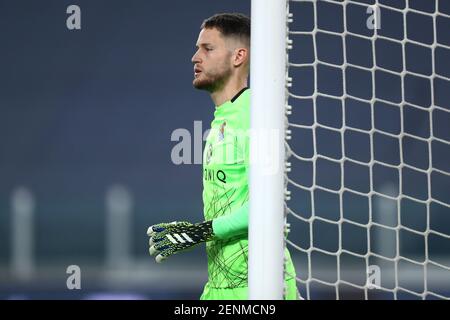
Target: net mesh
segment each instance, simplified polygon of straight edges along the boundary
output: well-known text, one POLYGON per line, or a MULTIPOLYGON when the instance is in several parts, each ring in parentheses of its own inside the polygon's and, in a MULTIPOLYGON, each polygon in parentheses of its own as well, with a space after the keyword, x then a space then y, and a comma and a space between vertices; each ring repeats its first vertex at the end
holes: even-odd
POLYGON ((450 299, 450 22, 450 1, 387 0, 335 1, 290 0, 289 5, 287 87, 287 125, 286 146, 288 158, 286 178, 286 212, 290 230, 286 243, 294 259, 300 291, 304 298, 347 299, 450 299))

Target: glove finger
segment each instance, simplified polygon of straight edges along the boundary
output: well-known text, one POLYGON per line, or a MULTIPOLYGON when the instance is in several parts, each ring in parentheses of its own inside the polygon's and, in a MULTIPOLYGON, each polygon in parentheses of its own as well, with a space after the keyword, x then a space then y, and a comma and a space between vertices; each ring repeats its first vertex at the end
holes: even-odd
POLYGON ((152 235, 153 241, 157 242, 161 240, 166 238, 166 236, 168 233, 168 231, 167 230, 163 230, 165 231, 155 233, 152 235))
POLYGON ((153 246, 152 246, 149 248, 149 252, 151 256, 156 255, 154 254, 159 253, 158 249, 157 251, 156 248, 153 246))
POLYGON ((150 247, 153 244, 158 242, 162 240, 166 237, 167 231, 165 230, 161 232, 152 232, 148 235, 150 236, 149 243, 150 247))
POLYGON ((169 248, 170 248, 170 246, 168 242, 166 241, 163 241, 156 243, 153 245, 154 249, 161 252, 169 248))
POLYGON ((149 246, 151 246, 165 239, 165 235, 156 235, 149 238, 149 246))
POLYGON ((166 230, 167 223, 162 223, 154 225, 153 225, 149 227, 147 231, 147 235, 151 236, 152 235, 155 233, 161 232, 165 230, 166 230))
POLYGON ((157 263, 162 263, 165 259, 166 261, 167 257, 161 254, 159 254, 155 259, 157 263))
POLYGON ((151 254, 152 256, 156 254, 156 253, 160 253, 164 251, 164 250, 169 248, 169 246, 163 245, 165 246, 152 245, 149 249, 150 256, 151 254))

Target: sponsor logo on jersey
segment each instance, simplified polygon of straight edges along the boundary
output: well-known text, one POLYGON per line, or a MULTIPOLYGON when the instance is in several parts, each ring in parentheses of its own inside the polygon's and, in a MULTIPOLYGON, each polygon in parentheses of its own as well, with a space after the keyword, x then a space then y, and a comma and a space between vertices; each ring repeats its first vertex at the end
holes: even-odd
POLYGON ((223 183, 226 183, 226 175, 224 171, 219 169, 220 170, 208 169, 210 168, 205 168, 204 171, 204 180, 207 181, 215 181, 217 180, 223 183))

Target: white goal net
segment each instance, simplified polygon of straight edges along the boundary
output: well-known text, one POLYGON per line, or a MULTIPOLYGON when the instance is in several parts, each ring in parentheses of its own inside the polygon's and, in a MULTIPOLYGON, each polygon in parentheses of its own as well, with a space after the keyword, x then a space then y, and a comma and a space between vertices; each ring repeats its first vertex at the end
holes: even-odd
POLYGON ((289 125, 286 146, 290 168, 286 176, 286 186, 289 195, 285 203, 290 232, 286 244, 293 256, 299 289, 304 299, 450 299, 450 0, 437 0, 290 0, 288 34, 290 47, 288 53, 287 120, 289 125))

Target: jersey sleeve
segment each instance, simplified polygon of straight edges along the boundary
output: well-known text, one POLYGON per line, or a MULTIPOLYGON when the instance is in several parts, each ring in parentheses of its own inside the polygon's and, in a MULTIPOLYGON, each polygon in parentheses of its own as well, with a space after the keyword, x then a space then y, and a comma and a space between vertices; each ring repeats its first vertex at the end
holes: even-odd
POLYGON ((243 235, 248 233, 248 219, 249 203, 247 200, 240 208, 228 215, 219 217, 213 220, 212 224, 214 233, 216 237, 222 240, 234 237, 243 235))

